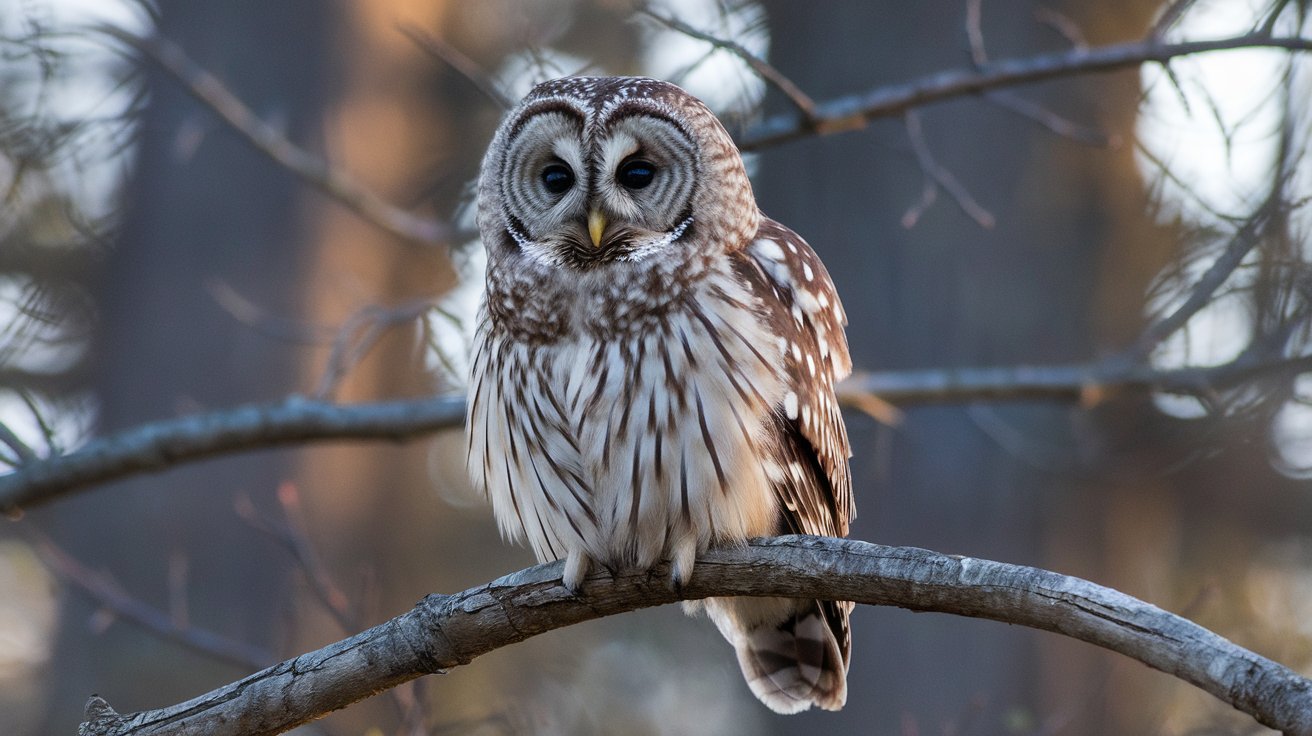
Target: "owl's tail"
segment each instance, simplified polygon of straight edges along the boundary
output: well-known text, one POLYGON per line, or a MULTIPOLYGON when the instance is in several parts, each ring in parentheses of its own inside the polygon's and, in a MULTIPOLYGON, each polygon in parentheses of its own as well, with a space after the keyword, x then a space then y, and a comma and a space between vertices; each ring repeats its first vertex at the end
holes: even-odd
POLYGON ((759 599, 718 598, 706 600, 707 612, 727 639, 734 645, 742 672, 752 692, 768 707, 782 715, 805 711, 814 705, 826 710, 839 710, 845 705, 847 694, 846 677, 850 652, 848 617, 853 604, 811 600, 774 598, 759 599))

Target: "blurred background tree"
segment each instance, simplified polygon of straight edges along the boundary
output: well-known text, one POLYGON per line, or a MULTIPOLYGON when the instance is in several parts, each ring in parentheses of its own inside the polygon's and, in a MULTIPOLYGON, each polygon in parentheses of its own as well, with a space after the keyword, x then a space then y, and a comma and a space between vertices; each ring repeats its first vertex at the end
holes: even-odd
MULTIPOLYGON (((209 4, 0 0, 0 460, 11 466, 144 422, 298 393, 346 402, 459 392, 464 330, 478 295, 481 255, 471 233, 469 187, 504 100, 542 79, 574 73, 646 74, 676 81, 707 101, 736 133, 794 107, 733 54, 610 0, 209 4), (174 43, 275 131, 445 237, 403 237, 255 149, 155 61, 160 46, 136 47, 95 24, 174 43)), ((807 237, 832 271, 848 311, 854 362, 867 372, 1084 363, 1128 354, 1159 369, 1303 355, 1308 337, 1308 130, 1307 60, 1272 49, 1217 53, 1095 77, 1081 76, 945 102, 847 132, 763 147, 748 158, 763 209, 807 237), (1230 277, 1179 331, 1144 341, 1144 328, 1181 306, 1247 222, 1257 234, 1230 277)), ((339 445, 263 452, 134 477, 33 510, 0 530, 0 718, 12 734, 73 733, 92 691, 127 711, 181 701, 268 663, 388 618, 428 592, 462 589, 531 563, 528 552, 500 542, 489 512, 465 484, 459 431, 401 446, 339 445)), ((1035 565, 1089 578, 1177 611, 1304 673, 1312 667, 1312 544, 1306 472, 1312 461, 1306 380, 1287 370, 1194 396, 1092 390, 1071 398, 903 403, 897 416, 849 414, 860 515, 853 537, 1035 565)), ((1183 683, 1080 643, 994 623, 863 607, 856 612, 849 706, 841 713, 775 717, 753 701, 714 628, 662 608, 559 631, 489 655, 445 678, 428 678, 305 727, 309 733, 840 733, 1047 734, 1261 732, 1249 720, 1183 683)), ((1171 40, 1236 36, 1258 27, 1308 35, 1307 2, 1125 2, 797 3, 778 0, 666 0, 649 8, 767 59, 816 101, 984 62, 1144 38, 1154 27, 1171 40)))

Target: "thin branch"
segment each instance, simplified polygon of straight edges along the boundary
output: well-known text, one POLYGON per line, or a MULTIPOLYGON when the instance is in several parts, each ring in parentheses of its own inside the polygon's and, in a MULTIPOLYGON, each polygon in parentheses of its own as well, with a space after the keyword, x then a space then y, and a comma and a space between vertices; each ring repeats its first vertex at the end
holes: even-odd
POLYGON ((24 464, 36 460, 38 457, 35 451, 19 438, 15 432, 4 423, 0 421, 0 443, 10 449, 16 456, 17 464, 24 464))
POLYGON ((44 536, 36 533, 35 548, 41 560, 63 580, 80 590, 101 607, 159 637, 216 660, 228 663, 244 669, 263 667, 275 659, 274 655, 259 648, 177 620, 161 610, 129 594, 111 579, 90 569, 44 536))
POLYGON ((638 12, 678 32, 695 39, 707 42, 717 49, 722 49, 738 57, 751 68, 754 72, 781 92, 806 119, 813 119, 815 115, 815 101, 775 67, 732 40, 720 38, 700 30, 675 18, 663 16, 647 8, 640 8, 638 12))
POLYGON ((452 232, 445 224, 414 215, 387 202, 344 171, 332 167, 319 157, 297 146, 278 130, 255 114, 215 76, 190 59, 180 46, 162 37, 141 37, 112 26, 100 26, 98 30, 138 50, 170 74, 194 97, 209 108, 258 150, 370 222, 406 239, 436 245, 448 243, 452 232))
POLYGON ((283 342, 314 346, 331 343, 340 333, 340 326, 319 325, 273 313, 248 298, 225 280, 216 277, 205 280, 205 288, 218 306, 237 322, 261 335, 283 342))
MULTIPOLYGON (((285 482, 279 486, 276 495, 284 517, 281 523, 260 515, 248 497, 239 497, 236 507, 237 514, 253 528, 267 535, 289 553, 321 607, 328 612, 344 635, 359 630, 363 625, 344 590, 336 582, 324 564, 308 533, 299 491, 295 483, 285 482)), ((394 688, 388 692, 403 725, 423 721, 426 703, 420 688, 411 683, 408 687, 394 688)), ((401 732, 409 732, 414 730, 403 728, 401 732)))
POLYGON ((1041 6, 1034 9, 1034 18, 1040 23, 1047 26, 1055 31, 1068 41, 1075 50, 1087 50, 1089 45, 1079 25, 1067 15, 1051 8, 1041 6))
POLYGON ((393 307, 368 305, 352 314, 337 331, 324 372, 312 396, 319 400, 325 400, 331 395, 343 377, 368 354, 381 338, 392 328, 412 323, 429 312, 436 303, 436 299, 423 299, 393 307))
MULTIPOLYGON (((905 125, 912 148, 923 174, 928 182, 947 191, 963 212, 973 219, 981 228, 990 229, 997 223, 992 213, 978 203, 961 182, 948 170, 937 162, 929 148, 924 136, 919 114, 916 110, 908 110, 905 116, 905 125)), ((906 213, 902 219, 903 227, 912 228, 925 209, 937 198, 925 191, 920 202, 906 213)))
POLYGON ((1148 62, 1165 63, 1173 58, 1236 48, 1275 48, 1293 51, 1312 51, 1312 37, 1273 37, 1258 32, 1222 39, 1166 43, 1152 39, 1015 59, 992 61, 978 68, 947 70, 903 84, 883 86, 865 92, 817 102, 813 117, 783 114, 770 117, 751 127, 737 142, 742 150, 757 150, 812 135, 824 135, 863 128, 870 120, 900 115, 913 108, 958 97, 1073 75, 1106 72, 1135 67, 1148 62))
POLYGON ((1249 218, 1242 224, 1223 251, 1192 287, 1188 297, 1174 311, 1149 325, 1132 346, 1119 357, 1128 363, 1137 363, 1146 358, 1160 343, 1180 329, 1195 315, 1210 303, 1216 291, 1226 282, 1247 256, 1261 241, 1267 226, 1280 207, 1279 192, 1281 188, 1277 187, 1270 198, 1249 218))
POLYGON ((1081 579, 1039 569, 928 551, 817 537, 781 537, 708 552, 699 559, 690 582, 677 594, 666 583, 666 571, 592 575, 582 595, 574 595, 560 584, 561 564, 539 565, 455 595, 430 595, 407 613, 357 635, 267 669, 186 702, 152 711, 119 716, 100 698, 91 698, 81 736, 154 736, 166 734, 276 734, 404 682, 466 664, 481 655, 551 630, 635 609, 712 596, 780 596, 853 601, 996 620, 1064 634, 1125 655, 1195 685, 1268 726, 1293 734, 1312 733, 1312 682, 1189 621, 1127 595, 1081 579))
POLYGON ((967 0, 967 5, 965 17, 965 24, 972 62, 977 68, 986 64, 988 59, 983 36, 982 25, 982 0, 967 0))
POLYGON ((32 462, 7 475, 0 475, 0 511, 10 512, 29 505, 49 501, 88 486, 144 472, 160 471, 185 462, 236 452, 331 440, 406 440, 444 428, 461 426, 464 418, 464 401, 459 397, 344 405, 293 397, 275 404, 252 405, 147 424, 96 440, 67 454, 32 462))
POLYGON ((1173 0, 1161 13, 1150 32, 1150 38, 1161 39, 1174 27, 1195 4, 1197 0, 1173 0))
POLYGON ((1217 366, 1159 370, 1149 366, 1125 367, 1117 360, 1065 365, 985 367, 856 373, 837 386, 838 400, 845 405, 854 403, 856 397, 869 393, 898 405, 919 404, 960 403, 987 400, 1053 399, 1076 400, 1086 404, 1119 391, 1141 390, 1186 395, 1199 395, 1234 386, 1248 380, 1271 375, 1290 376, 1312 371, 1312 356, 1281 358, 1245 356, 1241 359, 1217 366))
MULTIPOLYGON (((191 461, 240 452, 324 441, 359 440, 407 441, 441 430, 463 426, 464 398, 458 397, 345 405, 295 397, 276 404, 252 405, 147 424, 96 440, 73 452, 33 461, 0 478, 0 512, 14 515, 26 507, 42 504, 91 486, 137 474, 162 471, 191 461)), ((898 423, 897 405, 1027 399, 1077 400, 1087 404, 1117 391, 1144 390, 1200 396, 1266 375, 1289 376, 1312 371, 1312 356, 1280 357, 1245 355, 1233 362, 1215 366, 1159 370, 1144 365, 1128 366, 1117 359, 1064 365, 959 368, 857 373, 838 386, 839 403, 870 413, 882 421, 898 423)))
POLYGON ((1037 103, 1006 90, 992 90, 981 94, 988 101, 1036 123, 1056 135, 1088 145, 1105 148, 1118 148, 1121 144, 1121 138, 1116 135, 1110 135, 1094 128, 1071 121, 1037 103))
POLYGON ((429 33, 415 24, 403 23, 398 24, 398 30, 418 47, 433 57, 447 64, 470 83, 502 111, 509 109, 514 104, 501 91, 499 87, 489 74, 476 62, 437 36, 429 33))
POLYGON ((348 633, 361 627, 351 607, 349 598, 329 573, 312 543, 305 527, 299 494, 296 485, 288 481, 279 486, 277 496, 284 520, 279 523, 261 516, 248 497, 239 498, 236 508, 237 515, 253 528, 265 534, 288 552, 323 609, 329 613, 342 631, 348 633))

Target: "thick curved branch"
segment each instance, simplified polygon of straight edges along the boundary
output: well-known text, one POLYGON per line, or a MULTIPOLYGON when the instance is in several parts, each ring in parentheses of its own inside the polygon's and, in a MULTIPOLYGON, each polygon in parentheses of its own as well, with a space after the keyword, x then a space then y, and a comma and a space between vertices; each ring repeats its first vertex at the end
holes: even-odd
POLYGON ((317 441, 375 439, 399 441, 447 427, 460 426, 464 417, 464 400, 460 397, 350 405, 293 397, 276 404, 250 405, 143 425, 92 442, 71 453, 21 465, 14 473, 0 477, 0 510, 11 512, 97 484, 144 472, 159 471, 182 463, 230 453, 317 441))
MULTIPOLYGON (((456 397, 350 405, 294 397, 277 404, 245 406, 143 425, 93 441, 74 452, 22 463, 14 472, 0 476, 0 511, 10 514, 104 482, 227 454, 313 442, 352 440, 403 441, 463 425, 464 398, 456 397)), ((838 386, 839 402, 865 411, 874 402, 880 406, 1026 399, 1091 400, 1122 390, 1148 390, 1199 395, 1269 375, 1290 376, 1312 370, 1312 356, 1267 358, 1249 354, 1225 365, 1162 370, 1110 361, 1068 365, 985 367, 857 373, 838 386)))
POLYGON ((1192 622, 1124 594, 1084 580, 1034 568, 855 541, 809 537, 782 537, 755 541, 743 547, 713 550, 698 560, 693 577, 680 596, 667 587, 667 571, 591 576, 578 597, 560 585, 560 562, 534 567, 455 595, 430 595, 407 613, 357 635, 287 661, 189 701, 161 709, 126 715, 115 714, 102 699, 93 698, 80 733, 87 736, 161 736, 165 734, 277 734, 401 683, 468 663, 478 656, 553 629, 650 606, 717 595, 779 595, 836 599, 985 618, 1056 632, 1121 653, 1199 687, 1267 725, 1291 734, 1312 734, 1312 682, 1281 665, 1242 648, 1192 622))
POLYGON ((1164 63, 1174 58, 1208 52, 1242 48, 1276 48, 1294 51, 1312 51, 1312 38, 1294 37, 1273 37, 1264 33, 1253 33, 1222 39, 1168 43, 1155 39, 1089 48, 1076 48, 1065 52, 1015 59, 993 61, 975 68, 944 71, 903 84, 881 86, 868 91, 815 103, 812 115, 782 114, 770 117, 751 127, 737 141, 742 150, 757 150, 811 135, 820 135, 859 129, 875 118, 897 116, 912 108, 967 95, 1038 82, 1059 77, 1111 71, 1139 66, 1148 62, 1164 63))

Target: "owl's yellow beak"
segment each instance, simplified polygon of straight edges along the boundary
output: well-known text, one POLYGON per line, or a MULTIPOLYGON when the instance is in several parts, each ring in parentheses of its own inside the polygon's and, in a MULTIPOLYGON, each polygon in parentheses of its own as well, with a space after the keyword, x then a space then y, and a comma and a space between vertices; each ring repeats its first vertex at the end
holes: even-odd
POLYGON ((607 223, 605 216, 598 210, 594 209, 589 211, 588 218, 588 229, 591 240, 595 248, 599 248, 607 223))

